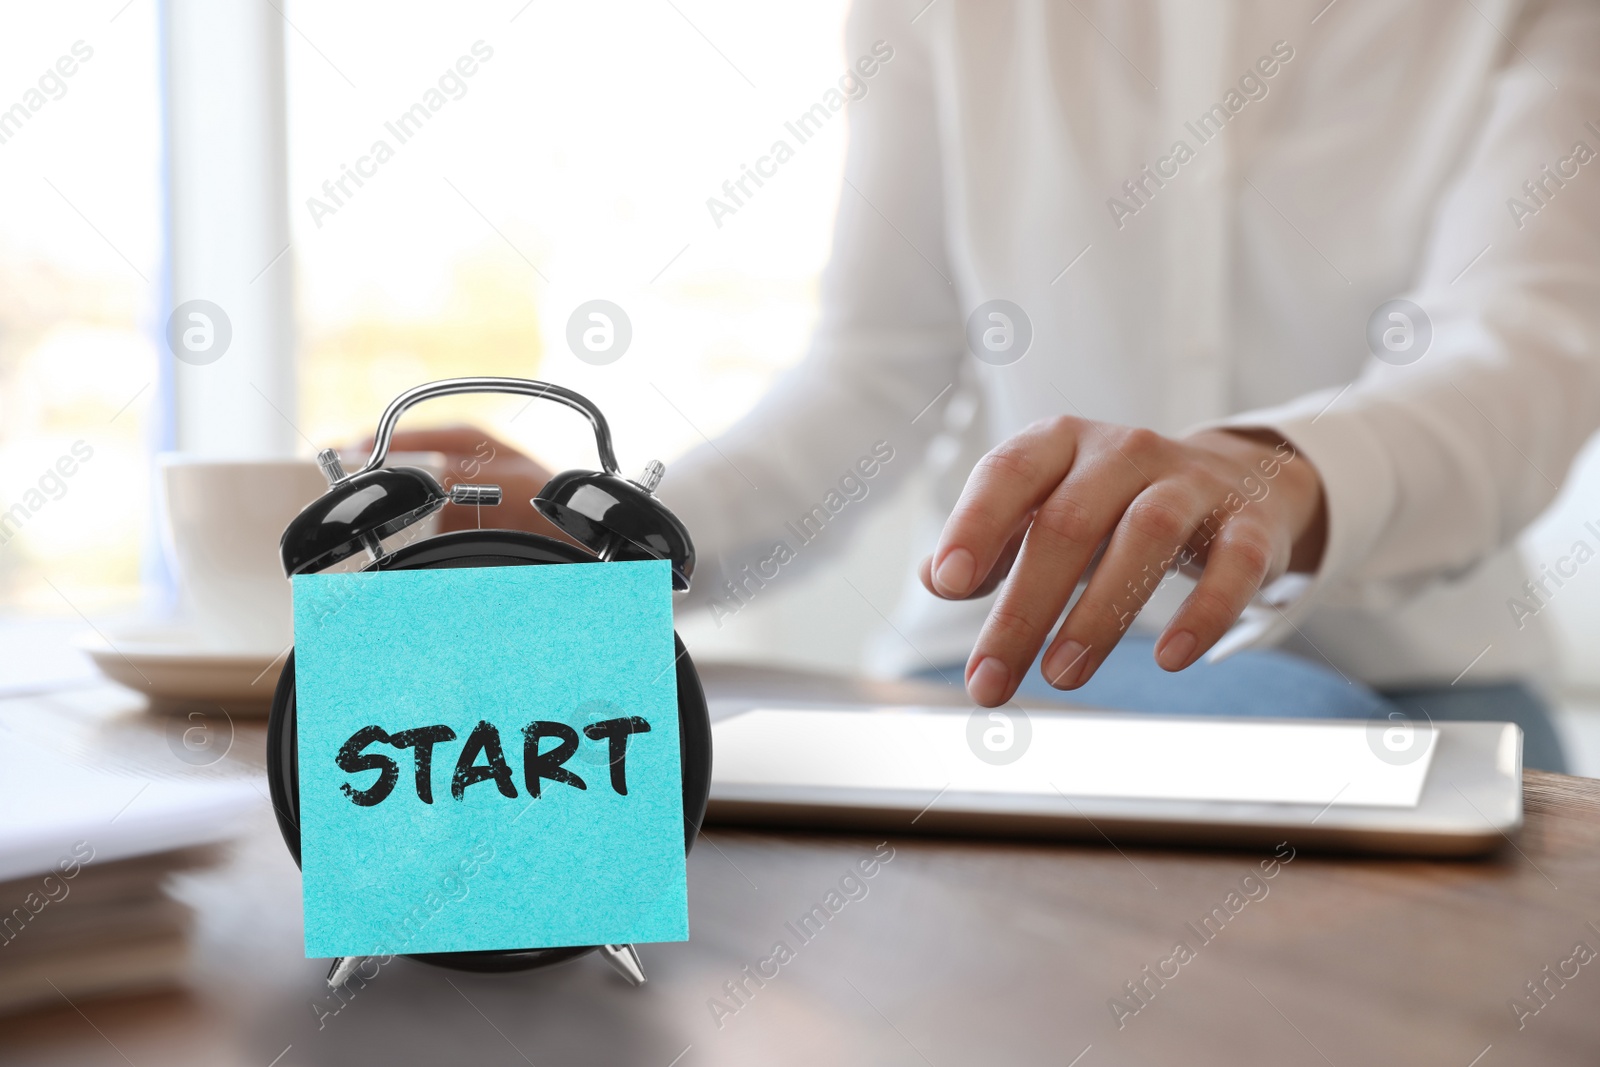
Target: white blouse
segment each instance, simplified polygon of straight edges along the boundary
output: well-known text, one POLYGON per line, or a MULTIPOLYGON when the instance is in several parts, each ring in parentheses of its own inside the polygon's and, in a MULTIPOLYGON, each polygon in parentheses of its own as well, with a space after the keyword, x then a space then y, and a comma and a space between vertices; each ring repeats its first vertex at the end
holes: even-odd
MULTIPOLYGON (((1538 611, 1560 579, 1526 572, 1509 543, 1549 502, 1600 416, 1600 12, 1592 2, 1278 0, 862 1, 849 22, 847 57, 881 57, 849 110, 850 148, 819 326, 809 356, 725 436, 670 468, 661 494, 691 528, 702 556, 693 602, 728 611, 739 591, 843 546, 846 528, 894 483, 926 464, 937 487, 917 543, 929 549, 974 460, 1029 422, 1061 412, 1180 434, 1216 422, 1274 428, 1318 468, 1326 489, 1331 533, 1320 572, 1273 585, 1218 650, 1281 642, 1374 685, 1495 680, 1537 672, 1552 656, 1538 611)), ((876 663, 886 671, 964 660, 989 603, 937 601, 912 580, 876 663)), ((1145 614, 1157 624, 1181 592, 1176 580, 1145 614)))

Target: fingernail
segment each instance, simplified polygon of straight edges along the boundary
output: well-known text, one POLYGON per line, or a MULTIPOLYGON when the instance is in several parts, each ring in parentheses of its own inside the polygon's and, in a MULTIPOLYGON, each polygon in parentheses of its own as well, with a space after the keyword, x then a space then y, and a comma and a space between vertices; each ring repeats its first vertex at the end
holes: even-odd
POLYGON ((1044 677, 1054 687, 1062 689, 1073 688, 1078 684, 1087 664, 1086 647, 1076 640, 1069 639, 1061 644, 1049 654, 1043 668, 1044 677))
POLYGON ((1009 668, 996 657, 986 656, 981 660, 968 679, 967 686, 969 694, 977 704, 985 706, 996 706, 1004 701, 1009 684, 1010 676, 1009 668))
POLYGON ((1156 650, 1156 656, 1159 666, 1168 671, 1178 671, 1187 666, 1196 648, 1197 640, 1193 632, 1181 630, 1169 636, 1156 650))
POLYGON ((938 565, 933 574, 934 582, 941 592, 948 596, 965 596, 972 587, 975 568, 975 559, 967 549, 957 547, 949 551, 938 565))

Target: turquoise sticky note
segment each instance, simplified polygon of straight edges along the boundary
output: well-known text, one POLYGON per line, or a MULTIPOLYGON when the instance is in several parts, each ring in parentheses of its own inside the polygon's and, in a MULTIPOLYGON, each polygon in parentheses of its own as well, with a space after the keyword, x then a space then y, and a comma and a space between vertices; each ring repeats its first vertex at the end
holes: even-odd
POLYGON ((293 578, 305 944, 308 957, 424 953, 687 940, 688 928, 674 639, 668 563, 649 561, 308 575, 293 578))

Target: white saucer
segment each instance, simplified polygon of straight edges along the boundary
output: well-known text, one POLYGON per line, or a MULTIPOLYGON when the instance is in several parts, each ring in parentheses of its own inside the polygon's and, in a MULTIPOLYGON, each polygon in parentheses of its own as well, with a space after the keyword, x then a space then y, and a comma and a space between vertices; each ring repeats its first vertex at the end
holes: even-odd
POLYGON ((75 642, 107 677, 146 696, 154 707, 170 710, 199 705, 224 708, 230 713, 266 715, 289 648, 266 650, 235 649, 208 646, 203 639, 179 623, 121 623, 80 634, 75 642))

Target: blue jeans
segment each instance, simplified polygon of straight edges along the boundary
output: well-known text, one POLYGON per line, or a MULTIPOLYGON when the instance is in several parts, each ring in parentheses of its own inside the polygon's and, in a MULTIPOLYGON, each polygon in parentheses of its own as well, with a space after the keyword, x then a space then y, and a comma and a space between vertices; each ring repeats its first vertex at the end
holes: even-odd
MULTIPOLYGON (((1272 649, 1248 649, 1218 663, 1199 662, 1179 673, 1168 673, 1157 666, 1153 659, 1154 635, 1126 634, 1088 683, 1070 694, 1051 688, 1035 665, 1018 688, 1020 698, 1136 712, 1194 715, 1364 719, 1396 710, 1433 720, 1511 721, 1524 732, 1524 766, 1565 773, 1567 763, 1547 705, 1529 686, 1519 683, 1419 687, 1377 691, 1308 659, 1272 649)), ((964 669, 960 664, 919 675, 922 679, 960 685, 964 669)))

